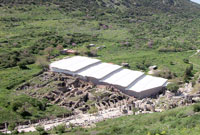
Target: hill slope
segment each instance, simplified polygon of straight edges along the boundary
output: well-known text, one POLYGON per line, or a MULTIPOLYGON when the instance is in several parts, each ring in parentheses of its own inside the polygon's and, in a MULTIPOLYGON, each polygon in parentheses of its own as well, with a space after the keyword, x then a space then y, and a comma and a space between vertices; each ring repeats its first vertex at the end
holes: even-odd
POLYGON ((119 0, 97 0, 93 1, 83 0, 60 1, 22 0, 14 1, 16 0, 1 0, 0 3, 2 3, 0 8, 1 12, 0 19, 1 29, 0 38, 0 57, 0 67, 14 67, 26 57, 30 58, 24 59, 25 63, 30 64, 34 63, 33 55, 39 54, 39 52, 52 45, 55 47, 59 44, 65 47, 72 47, 71 44, 74 43, 81 45, 84 43, 92 42, 96 41, 97 43, 110 42, 117 44, 124 42, 129 42, 130 48, 146 48, 148 43, 149 43, 152 48, 164 47, 175 48, 179 51, 182 50, 195 49, 199 47, 198 27, 199 27, 200 6, 187 0, 141 0, 127 0, 123 1, 119 0), (49 45, 49 39, 51 39, 51 43, 49 45), (23 53, 24 49, 26 53, 23 53))
POLYGON ((199 133, 199 128, 200 126, 198 121, 200 117, 199 113, 194 114, 192 107, 193 106, 188 106, 190 107, 179 108, 160 113, 148 114, 141 115, 135 116, 128 116, 115 119, 111 119, 103 122, 98 123, 96 127, 95 128, 87 129, 78 128, 73 130, 73 128, 70 133, 64 133, 67 135, 77 135, 75 134, 84 135, 94 135, 92 134, 99 135, 134 135, 132 134, 141 135, 181 135, 179 134, 186 135, 190 134, 193 135, 198 135, 199 133))
POLYGON ((1 0, 0 3, 8 5, 16 5, 20 6, 25 4, 44 5, 52 4, 52 3, 57 5, 61 8, 65 9, 67 11, 75 11, 79 10, 85 13, 89 13, 94 15, 96 16, 103 13, 107 11, 109 12, 116 13, 120 13, 117 11, 121 11, 123 13, 129 12, 132 14, 146 14, 155 13, 164 12, 177 13, 184 14, 192 12, 194 13, 200 9, 200 6, 194 3, 190 2, 190 0, 56 0, 58 1, 52 0, 5 0, 1 0))
MULTIPOLYGON (((61 47, 75 49, 79 51, 81 55, 86 55, 91 56, 91 54, 104 61, 119 64, 123 62, 128 62, 131 69, 147 71, 149 65, 158 65, 159 70, 170 71, 162 76, 173 79, 182 79, 185 69, 190 65, 182 60, 187 59, 194 64, 194 73, 200 70, 200 63, 198 55, 192 56, 200 46, 199 34, 200 32, 200 13, 199 5, 193 3, 187 0, 96 0, 59 0, 61 1, 53 0, 0 0, 0 78, 0 88, 1 102, 0 107, 1 109, 0 114, 9 114, 11 121, 16 115, 21 119, 26 120, 30 118, 40 118, 46 116, 48 110, 38 117, 37 107, 30 105, 35 111, 32 117, 20 117, 19 112, 14 112, 12 108, 8 108, 8 104, 12 105, 14 102, 12 92, 17 85, 30 79, 42 70, 41 65, 35 64, 39 61, 37 57, 43 57, 48 58, 48 63, 55 58, 65 57, 64 55, 60 55, 59 51, 61 47), (106 46, 102 49, 92 48, 90 51, 86 46, 92 42, 98 47, 106 46)), ((6 121, 5 117, 0 120, 2 123, 6 121)), ((27 103, 20 103, 22 108, 27 103)), ((59 113, 68 111, 62 109, 59 113)), ((18 99, 19 94, 15 97, 18 99)))

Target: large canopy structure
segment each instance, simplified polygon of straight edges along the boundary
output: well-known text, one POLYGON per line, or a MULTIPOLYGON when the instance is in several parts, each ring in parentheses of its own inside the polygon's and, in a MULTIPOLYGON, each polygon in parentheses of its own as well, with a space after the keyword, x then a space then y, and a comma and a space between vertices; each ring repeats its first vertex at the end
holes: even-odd
POLYGON ((120 90, 124 93, 128 94, 128 95, 140 98, 148 97, 154 95, 163 90, 165 87, 167 83, 167 79, 145 75, 143 72, 130 70, 129 69, 125 69, 118 65, 108 63, 104 63, 100 60, 81 56, 75 56, 68 58, 64 59, 54 62, 50 64, 50 70, 54 72, 58 72, 68 74, 74 76, 76 76, 86 81, 89 81, 97 85, 110 85, 120 90))
POLYGON ((55 72, 59 72, 69 74, 74 76, 79 71, 90 67, 101 62, 101 61, 97 59, 93 59, 85 57, 80 56, 76 56, 74 57, 68 58, 57 61, 50 64, 50 70, 54 71, 55 72))
POLYGON ((78 75, 88 79, 88 80, 94 82, 92 83, 98 84, 100 81, 101 80, 105 77, 108 76, 121 69, 122 67, 117 65, 106 63, 100 63, 98 64, 97 64, 93 66, 86 69, 82 70, 78 73, 77 73, 78 75))

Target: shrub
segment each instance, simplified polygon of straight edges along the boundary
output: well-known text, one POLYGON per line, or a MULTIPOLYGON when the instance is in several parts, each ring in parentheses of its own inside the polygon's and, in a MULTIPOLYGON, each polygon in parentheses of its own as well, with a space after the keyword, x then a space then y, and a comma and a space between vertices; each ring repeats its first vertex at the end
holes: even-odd
POLYGON ((19 110, 17 109, 19 108, 23 105, 20 101, 16 101, 14 102, 13 102, 11 106, 12 106, 12 110, 15 111, 19 110))
POLYGON ((17 65, 18 65, 20 69, 27 69, 29 68, 25 65, 28 64, 24 61, 20 61, 17 65))
POLYGON ((170 61, 170 65, 174 65, 176 64, 172 61, 170 61))
POLYGON ((24 118, 25 118, 29 116, 33 116, 32 115, 29 111, 28 113, 27 109, 25 105, 23 106, 17 110, 17 114, 18 113, 24 118))
POLYGON ((121 134, 122 132, 122 128, 121 128, 114 126, 115 127, 111 127, 111 133, 116 134, 121 134))
POLYGON ((132 112, 133 110, 133 114, 134 114, 140 110, 138 109, 134 107, 133 106, 132 112))
POLYGON ((69 128, 73 129, 75 126, 73 123, 69 123, 69 128))
POLYGON ((156 76, 168 79, 172 79, 176 77, 177 75, 169 70, 170 69, 165 69, 161 71, 157 71, 153 74, 156 76))
POLYGON ((173 46, 165 46, 167 47, 163 46, 160 46, 158 49, 159 52, 180 52, 184 50, 181 48, 176 48, 173 46))
POLYGON ((176 117, 179 118, 183 118, 189 116, 183 112, 178 112, 180 113, 177 113, 176 117))
POLYGON ((89 110, 88 112, 91 114, 94 113, 98 112, 98 109, 94 106, 92 106, 89 110))
POLYGON ((92 50, 89 50, 86 52, 86 56, 87 55, 90 57, 96 57, 97 55, 97 50, 95 49, 90 49, 92 50))
POLYGON ((9 123, 8 128, 8 130, 13 131, 15 129, 16 125, 16 123, 9 123))
POLYGON ((61 124, 61 125, 56 126, 54 129, 57 134, 60 134, 65 133, 66 127, 66 125, 65 124, 61 124))
POLYGON ((37 127, 36 128, 36 129, 39 133, 41 135, 45 135, 49 134, 45 131, 44 127, 39 126, 37 127))
POLYGON ((147 68, 143 65, 145 64, 139 63, 138 64, 137 62, 136 67, 141 70, 145 70, 147 68))
POLYGON ((59 51, 63 50, 63 46, 61 45, 57 45, 56 49, 59 51))
POLYGON ((44 56, 39 56, 38 58, 37 56, 36 63, 36 64, 44 70, 47 70, 49 68, 49 64, 46 57, 44 56))
POLYGON ((137 63, 136 66, 137 68, 141 70, 145 70, 150 66, 153 64, 150 62, 151 60, 146 59, 148 60, 144 59, 146 60, 142 60, 142 61, 137 63))
POLYGON ((149 135, 166 135, 166 131, 162 131, 159 129, 152 129, 146 134, 149 135))
POLYGON ((200 112, 200 104, 195 104, 193 107, 193 111, 196 112, 200 112))
POLYGON ((179 88, 178 84, 174 83, 170 83, 172 84, 168 84, 167 89, 168 90, 175 93, 177 92, 179 88))
POLYGON ((19 134, 18 130, 17 129, 13 131, 12 134, 16 135, 19 134))
POLYGON ((183 59, 183 62, 187 64, 189 63, 189 59, 185 59, 187 58, 183 59))

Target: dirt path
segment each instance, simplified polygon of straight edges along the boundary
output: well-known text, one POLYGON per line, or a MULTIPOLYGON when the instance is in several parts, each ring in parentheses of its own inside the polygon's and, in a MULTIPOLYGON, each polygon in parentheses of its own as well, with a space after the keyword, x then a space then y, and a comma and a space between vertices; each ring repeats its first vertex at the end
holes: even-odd
POLYGON ((43 121, 35 124, 29 125, 18 126, 17 129, 20 132, 33 132, 37 130, 35 128, 38 126, 43 126, 45 130, 49 130, 56 126, 60 125, 61 124, 66 124, 66 126, 70 126, 71 124, 75 126, 89 127, 93 125, 98 122, 105 120, 105 119, 116 118, 121 116, 130 115, 132 114, 132 111, 128 112, 127 114, 123 114, 120 110, 120 108, 109 108, 111 109, 101 111, 96 114, 81 114, 65 118, 58 118, 53 120, 43 121))
POLYGON ((196 53, 195 53, 188 57, 192 57, 200 53, 200 50, 197 50, 196 53))

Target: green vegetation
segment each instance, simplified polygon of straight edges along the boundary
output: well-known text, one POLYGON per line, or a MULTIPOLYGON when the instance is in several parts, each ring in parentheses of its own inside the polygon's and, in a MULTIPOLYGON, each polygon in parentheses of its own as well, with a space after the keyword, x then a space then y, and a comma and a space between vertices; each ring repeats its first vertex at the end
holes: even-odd
POLYGON ((9 89, 15 88, 15 86, 23 82, 24 82, 29 79, 38 74, 42 71, 41 70, 38 66, 34 65, 29 65, 28 68, 29 69, 23 70, 17 67, 2 69, 0 69, 0 88, 2 93, 3 89, 5 91, 6 89, 10 90, 9 89))
POLYGON ((69 133, 65 133, 68 135, 73 135, 77 134, 82 135, 90 135, 95 133, 97 135, 116 135, 114 134, 121 135, 130 135, 134 134, 141 135, 180 135, 178 134, 186 135, 190 134, 194 135, 198 135, 199 131, 200 123, 199 125, 200 115, 198 114, 194 114, 193 109, 193 108, 197 108, 194 106, 189 106, 191 107, 187 107, 179 108, 160 113, 148 114, 144 114, 136 116, 128 116, 122 117, 115 119, 105 120, 107 121, 98 123, 96 128, 87 129, 83 129, 77 128, 77 130, 73 130, 69 133))
POLYGON ((62 124, 57 126, 53 129, 56 134, 60 134, 65 133, 66 127, 66 125, 64 124, 62 124))
MULTIPOLYGON (((170 79, 175 79, 186 82, 190 81, 195 73, 200 70, 200 66, 199 55, 193 55, 200 46, 200 42, 199 37, 200 29, 199 25, 200 21, 200 6, 187 0, 116 0, 114 3, 113 0, 97 0, 93 1, 83 0, 59 0, 55 1, 51 0, 0 0, 0 95, 0 123, 6 122, 21 121, 59 115, 68 112, 67 110, 53 105, 48 106, 46 101, 34 99, 14 90, 20 84, 31 79, 34 76, 47 69, 49 62, 55 58, 59 58, 66 57, 58 52, 64 48, 69 48, 77 50, 82 55, 96 57, 106 62, 111 62, 117 64, 124 62, 128 62, 131 69, 147 71, 149 66, 153 65, 157 65, 159 70, 158 76, 164 77, 170 79), (100 49, 92 48, 88 49, 87 45, 91 43, 95 44, 99 47, 106 46, 100 49)), ((125 130, 130 134, 133 129, 122 128, 117 126, 112 128, 111 133, 119 132, 119 134, 125 130)), ((156 117, 153 115, 145 115, 144 117, 156 117)), ((137 121, 140 121, 139 115, 137 121)), ((95 108, 90 111, 94 112, 95 108)))
MULTIPOLYGON (((189 135, 187 134, 195 135, 199 135, 200 129, 200 124, 199 122, 200 118, 200 114, 194 112, 199 112, 199 108, 200 104, 198 103, 199 104, 174 109, 159 113, 148 114, 134 115, 130 116, 126 116, 114 119, 111 119, 97 123, 96 127, 94 128, 87 128, 87 129, 79 127, 72 128, 67 130, 67 132, 61 134, 66 135, 119 135, 134 135, 132 134, 141 135, 189 135), (198 111, 196 111, 196 106, 198 106, 198 111)), ((55 133, 55 130, 52 130, 47 132, 51 134, 55 133)), ((37 131, 31 134, 37 135, 37 131)), ((30 133, 26 133, 27 135, 30 133)))
POLYGON ((195 104, 193 110, 195 112, 200 112, 200 104, 195 104))
POLYGON ((92 106, 88 112, 89 113, 91 114, 99 112, 98 111, 98 109, 94 106, 92 106))
POLYGON ((184 74, 184 78, 185 82, 189 82, 189 79, 190 81, 192 76, 193 78, 193 72, 192 74, 193 68, 193 64, 189 64, 191 65, 187 67, 184 74))
POLYGON ((16 123, 10 123, 8 127, 9 132, 10 131, 14 131, 16 126, 16 123))
POLYGON ((44 135, 48 134, 43 127, 39 126, 37 127, 36 128, 36 129, 39 133, 39 135, 44 135))
POLYGON ((167 90, 168 90, 175 93, 177 92, 179 88, 178 84, 174 83, 172 83, 167 86, 167 90))
POLYGON ((44 100, 39 100, 29 97, 26 95, 21 95, 15 96, 11 94, 10 93, 10 97, 2 98, 1 99, 1 104, 0 102, 1 107, 0 114, 0 123, 6 122, 10 123, 17 122, 22 122, 28 120, 36 120, 42 118, 50 117, 54 117, 59 116, 63 114, 67 114, 70 113, 69 111, 64 108, 59 107, 55 105, 51 105, 47 103, 49 102, 44 100))

